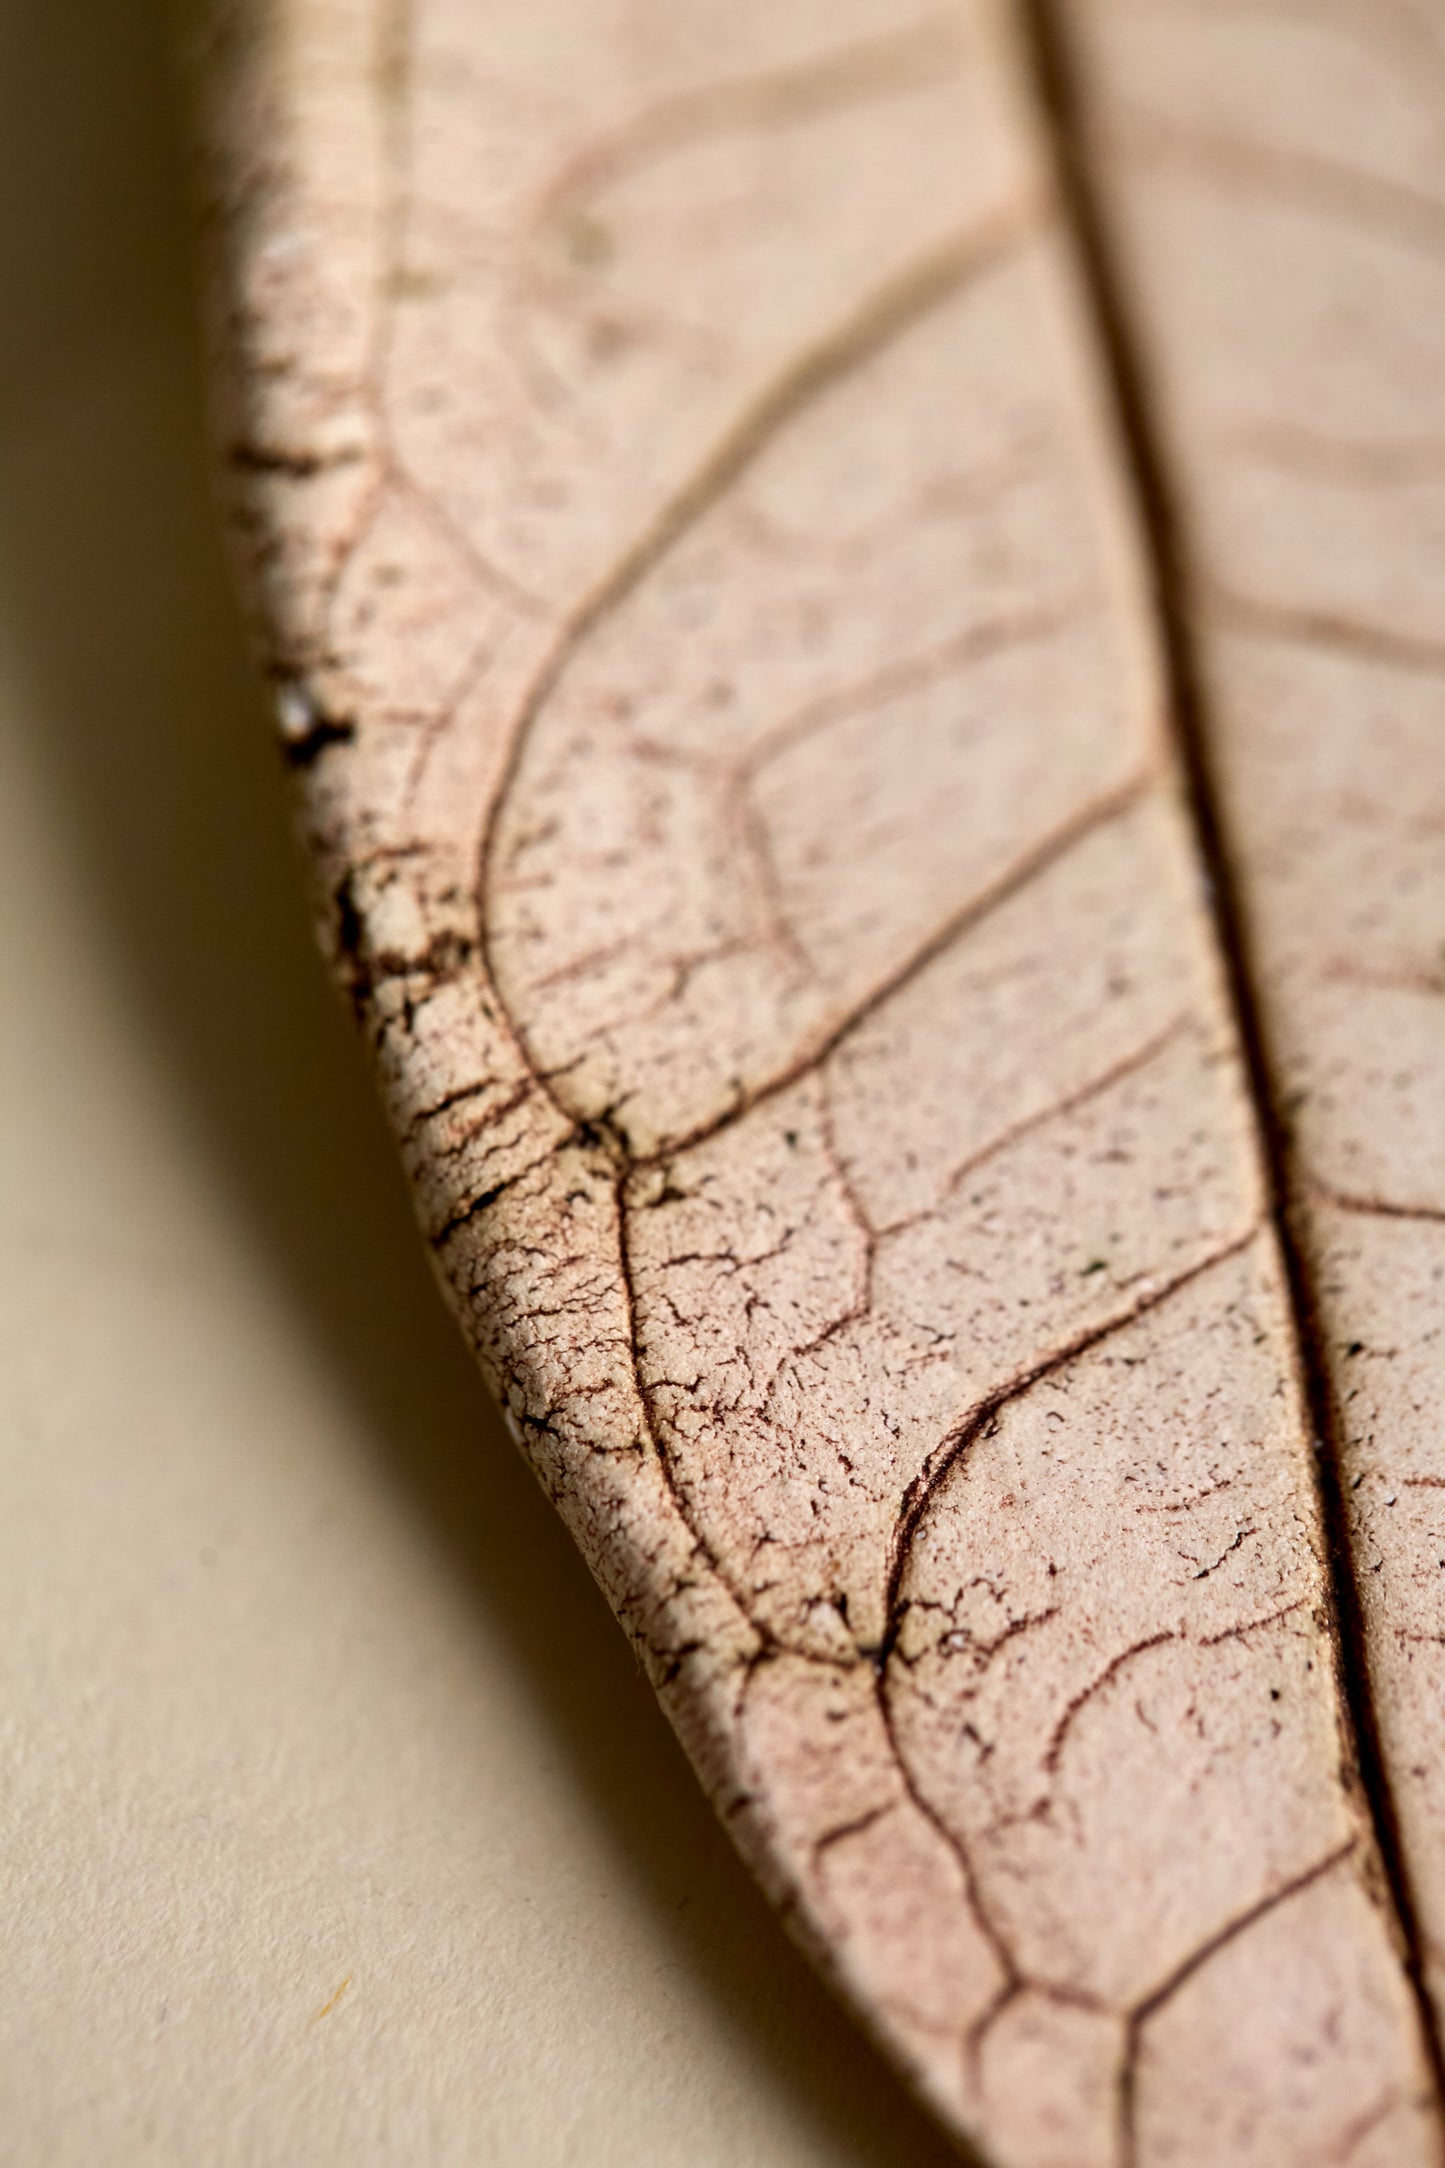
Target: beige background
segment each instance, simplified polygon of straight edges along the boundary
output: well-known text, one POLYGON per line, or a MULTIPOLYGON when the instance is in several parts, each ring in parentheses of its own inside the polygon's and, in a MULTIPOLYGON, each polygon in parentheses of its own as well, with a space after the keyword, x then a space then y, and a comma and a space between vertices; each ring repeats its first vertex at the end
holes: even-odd
POLYGON ((931 2168, 948 2156, 793 1955, 728 1850, 585 1571, 501 1434, 433 1290, 358 1055, 309 947, 265 719, 247 672, 204 495, 183 210, 159 16, 139 0, 0 0, 0 972, 0 1621, 4 1887, 0 1975, 0 2162, 22 2164, 443 2163, 931 2168))

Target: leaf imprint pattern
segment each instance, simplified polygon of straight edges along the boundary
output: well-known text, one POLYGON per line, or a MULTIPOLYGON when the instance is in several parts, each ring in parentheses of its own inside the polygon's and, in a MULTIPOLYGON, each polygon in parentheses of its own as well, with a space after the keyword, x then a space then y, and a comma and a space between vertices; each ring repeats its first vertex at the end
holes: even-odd
POLYGON ((1438 1093, 1445 984, 1426 875, 1445 809, 1430 743, 1445 648, 1438 584, 1443 311, 1418 306, 1445 272, 1439 26, 1407 0, 1086 0, 1068 20, 966 0, 915 15, 893 0, 221 0, 202 38, 228 493, 302 798, 323 934, 372 1048, 443 1279, 520 1443, 604 1586, 729 1828, 790 1923, 946 2123, 1002 2168, 1440 2162, 1436 1952, 1445 1948, 1439 1405, 1445 1204, 1438 1093), (1357 172, 1361 68, 1379 93, 1357 172), (1266 277, 1235 248, 1257 225, 1266 277))

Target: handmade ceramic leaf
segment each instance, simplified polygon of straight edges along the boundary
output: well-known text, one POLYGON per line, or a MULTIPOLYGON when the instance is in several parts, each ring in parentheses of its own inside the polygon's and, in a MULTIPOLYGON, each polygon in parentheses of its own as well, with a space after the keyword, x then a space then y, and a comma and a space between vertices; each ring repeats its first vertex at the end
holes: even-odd
POLYGON ((1445 346, 1440 27, 1405 1, 1082 0, 1070 10, 839 0, 229 0, 206 46, 224 458, 331 953, 372 1049, 441 1274, 517 1437, 613 1603, 730 1831, 791 1924, 947 2125, 1003 2168, 1430 2162, 1442 2156, 1436 1996, 1445 1937, 1445 1449, 1434 1418, 1445 1384, 1439 731, 1445 346))

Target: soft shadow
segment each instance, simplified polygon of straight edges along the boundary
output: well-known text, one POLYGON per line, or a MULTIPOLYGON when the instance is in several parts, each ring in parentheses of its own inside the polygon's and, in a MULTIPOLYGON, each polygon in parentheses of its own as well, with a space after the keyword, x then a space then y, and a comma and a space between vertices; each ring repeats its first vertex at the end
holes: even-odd
POLYGON ((434 1290, 358 1051, 310 946, 267 721, 246 662, 206 495, 184 205, 161 7, 138 0, 47 0, 10 8, 0 29, 0 425, 8 592, 42 760, 111 966, 177 1086, 241 1220, 353 1398, 360 1449, 373 1448, 525 1679, 634 1886, 731 2024, 851 2168, 956 2160, 790 1950, 726 1844, 577 1556, 506 1441, 434 1290), (708 1902, 681 1913, 679 1891, 702 1885, 708 1902))

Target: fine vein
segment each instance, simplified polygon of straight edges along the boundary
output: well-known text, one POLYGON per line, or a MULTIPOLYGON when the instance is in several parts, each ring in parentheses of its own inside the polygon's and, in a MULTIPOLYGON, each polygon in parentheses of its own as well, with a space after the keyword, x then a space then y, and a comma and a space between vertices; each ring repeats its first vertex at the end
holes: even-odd
POLYGON ((1206 741, 1207 711, 1193 625, 1193 598, 1180 517, 1122 272, 1097 186, 1060 0, 1018 0, 1039 96, 1050 127, 1065 218, 1090 297, 1151 563, 1154 597, 1179 763, 1208 880, 1215 928, 1251 1088, 1267 1196, 1292 1302, 1296 1380, 1317 1442, 1316 1465, 1332 1600, 1334 1650, 1346 1731, 1391 1898, 1438 2103, 1445 2106, 1445 2064, 1440 2023, 1425 1976, 1423 1941, 1384 1763, 1345 1504, 1339 1428, 1328 1376, 1311 1265, 1291 1223, 1292 1184, 1279 1094, 1268 1057, 1234 866, 1224 836, 1206 741))

